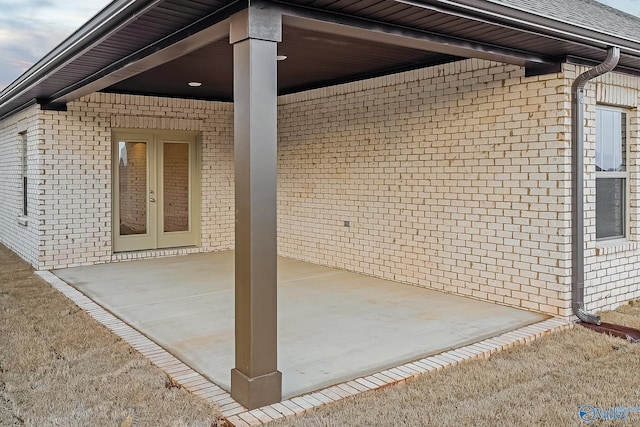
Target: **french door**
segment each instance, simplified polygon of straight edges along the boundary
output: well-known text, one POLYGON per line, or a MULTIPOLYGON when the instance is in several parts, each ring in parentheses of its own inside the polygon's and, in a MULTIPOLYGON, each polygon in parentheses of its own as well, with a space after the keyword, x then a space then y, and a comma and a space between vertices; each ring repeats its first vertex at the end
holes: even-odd
POLYGON ((197 137, 196 133, 159 131, 116 131, 113 136, 113 179, 113 252, 199 245, 200 241, 199 171, 197 159, 197 137))

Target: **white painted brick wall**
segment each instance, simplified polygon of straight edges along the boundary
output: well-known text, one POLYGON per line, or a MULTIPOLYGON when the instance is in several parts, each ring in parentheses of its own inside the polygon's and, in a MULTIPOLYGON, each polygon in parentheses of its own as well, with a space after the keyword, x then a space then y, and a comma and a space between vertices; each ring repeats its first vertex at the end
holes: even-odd
POLYGON ((59 268, 152 256, 161 256, 192 251, 230 249, 233 245, 233 185, 232 104, 114 94, 95 93, 68 105, 68 112, 41 112, 44 124, 42 133, 43 141, 41 148, 45 167, 43 190, 45 194, 41 203, 42 225, 41 268, 59 268), (134 254, 112 254, 111 216, 112 188, 111 131, 118 128, 159 129, 197 131, 202 133, 201 167, 202 171, 202 248, 192 249, 151 251, 134 254))
MULTIPOLYGON (((523 68, 479 60, 465 61, 285 96, 279 99, 279 250, 282 255, 463 295, 564 316, 570 316, 570 83, 580 69, 567 65, 563 74, 525 78, 523 68)), ((231 249, 234 243, 232 104, 112 94, 93 94, 69 105, 69 112, 38 112, 34 108, 0 124, 0 181, 0 239, 41 269, 185 253, 190 249, 111 254, 111 129, 116 128, 168 129, 202 131, 202 247, 194 251, 231 249), (17 226, 19 183, 13 171, 18 141, 14 121, 27 118, 32 156, 30 169, 41 188, 33 191, 33 219, 26 230, 17 226)), ((587 86, 586 177, 587 304, 590 310, 613 308, 629 298, 638 298, 639 223, 638 144, 640 120, 637 109, 631 109, 631 234, 628 242, 610 247, 595 244, 594 102, 633 107, 638 103, 638 77, 610 74, 587 86)))
POLYGON ((0 122, 0 242, 11 249, 35 267, 38 268, 38 234, 39 218, 38 203, 40 195, 38 185, 41 178, 42 165, 38 150, 40 127, 37 107, 32 107, 18 113, 11 117, 0 122), (22 142, 19 133, 26 131, 28 155, 27 169, 28 183, 28 216, 24 219, 22 213, 23 187, 21 175, 22 142), (22 224, 17 223, 19 218, 23 220, 22 224))
MULTIPOLYGON (((640 176, 640 149, 639 145, 640 129, 640 115, 637 108, 640 101, 640 78, 616 73, 610 73, 596 79, 587 85, 585 95, 585 235, 585 302, 589 311, 612 310, 630 300, 640 298, 640 176), (625 108, 630 119, 628 171, 630 232, 628 238, 618 242, 596 242, 595 233, 595 116, 597 103, 625 108)), ((566 66, 566 76, 572 78, 587 69, 582 67, 566 66)))
POLYGON ((495 302, 567 316, 569 307, 570 231, 570 151, 569 82, 560 75, 525 78, 523 68, 479 60, 465 61, 281 97, 279 123, 279 244, 282 255, 495 302))

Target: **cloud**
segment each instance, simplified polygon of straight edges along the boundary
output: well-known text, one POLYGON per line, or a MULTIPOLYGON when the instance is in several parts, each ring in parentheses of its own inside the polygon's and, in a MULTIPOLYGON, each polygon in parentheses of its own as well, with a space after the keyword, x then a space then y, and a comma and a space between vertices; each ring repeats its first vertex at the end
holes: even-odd
MULTIPOLYGON (((1 54, 0 59, 4 65, 0 69, 0 82, 9 82, 16 78, 15 77, 20 75, 26 71, 32 64, 32 62, 26 61, 21 58, 2 55, 1 54)), ((7 86, 5 84, 0 84, 0 90, 7 86)))
POLYGON ((4 87, 24 72, 68 35, 64 30, 40 23, 25 23, 21 25, 11 22, 6 22, 6 18, 1 18, 0 23, 0 61, 2 65, 0 69, 0 87, 4 87))
POLYGON ((3 12, 3 16, 15 20, 20 19, 24 22, 33 21, 55 25, 66 30, 68 34, 82 25, 92 16, 109 3, 109 0, 59 0, 55 1, 51 0, 0 0, 0 8, 3 12))
POLYGON ((23 73, 37 61, 53 49, 100 10, 110 2, 106 0, 69 0, 63 1, 41 0, 0 0, 0 9, 3 13, 0 17, 0 91, 23 73))
POLYGON ((11 16, 27 16, 39 8, 51 8, 55 7, 54 1, 48 0, 0 0, 0 7, 3 11, 3 15, 6 17, 11 16))

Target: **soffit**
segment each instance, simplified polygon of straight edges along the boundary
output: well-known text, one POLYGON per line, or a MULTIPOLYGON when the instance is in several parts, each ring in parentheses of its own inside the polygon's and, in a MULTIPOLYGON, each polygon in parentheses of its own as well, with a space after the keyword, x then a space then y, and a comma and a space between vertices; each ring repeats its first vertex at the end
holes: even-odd
MULTIPOLYGON (((458 58, 453 56, 394 46, 348 37, 284 26, 282 41, 278 47, 278 53, 287 56, 286 60, 278 61, 278 81, 279 93, 283 94, 348 81, 451 61, 458 58)), ((108 92, 139 94, 231 101, 233 97, 232 47, 227 37, 196 51, 106 88, 108 92), (187 84, 193 81, 202 83, 201 87, 191 87, 187 84)))
MULTIPOLYGON (((605 43, 587 43, 550 34, 541 34, 505 21, 488 22, 488 18, 453 8, 449 14, 441 7, 425 7, 389 0, 302 0, 278 2, 284 7, 293 6, 306 12, 305 16, 313 16, 315 11, 330 12, 337 17, 357 17, 375 29, 375 23, 389 23, 399 28, 417 29, 425 33, 451 36, 462 41, 478 41, 489 46, 505 47, 517 51, 536 54, 554 61, 563 61, 566 57, 581 58, 596 62, 601 61, 606 56, 605 43)), ((279 93, 282 94, 385 74, 459 59, 458 56, 401 47, 359 39, 336 33, 325 33, 284 26, 283 39, 278 48, 279 53, 288 56, 287 60, 279 63, 279 93)), ((109 87, 105 91, 232 101, 232 48, 225 39, 109 87), (195 89, 186 85, 190 81, 203 82, 202 86, 195 89)), ((640 56, 623 54, 619 66, 628 70, 640 70, 640 56)))
MULTIPOLYGON (((231 100, 232 88, 231 49, 226 38, 217 38, 180 57, 172 57, 155 67, 115 83, 111 81, 100 88, 98 79, 105 74, 113 73, 113 64, 125 69, 148 54, 145 50, 158 50, 225 19, 231 14, 247 5, 245 1, 203 0, 134 0, 130 3, 138 9, 121 14, 114 25, 104 28, 104 33, 78 38, 79 45, 61 53, 58 63, 51 59, 55 51, 43 59, 41 75, 31 70, 0 94, 0 117, 39 98, 63 99, 64 93, 73 93, 71 87, 88 87, 92 80, 99 90, 205 99, 231 100), (205 83, 199 88, 187 87, 186 83, 193 80, 205 83)), ((576 33, 568 32, 566 22, 558 23, 556 29, 546 27, 551 20, 533 7, 524 11, 529 0, 401 0, 299 0, 291 1, 267 2, 287 10, 300 11, 307 17, 330 15, 338 20, 354 20, 376 32, 381 24, 431 35, 444 35, 464 44, 483 43, 482 49, 496 47, 538 56, 549 61, 561 61, 568 56, 596 62, 605 59, 608 41, 597 37, 603 29, 585 35, 582 21, 574 23, 576 33), (478 9, 477 4, 503 8, 489 13, 478 9), (523 13, 529 20, 521 20, 523 13)), ((389 44, 379 40, 364 40, 339 31, 322 32, 298 26, 285 26, 279 51, 289 57, 279 65, 279 93, 286 93, 454 60, 460 56, 444 51, 437 52, 389 44)), ((640 69, 640 40, 619 39, 623 51, 619 69, 637 73, 640 69)), ((625 16, 623 28, 628 32, 629 27, 639 20, 625 16)), ((602 20, 610 24, 616 20, 615 14, 599 11, 606 16, 602 20)), ((593 0, 570 0, 588 2, 593 0)))

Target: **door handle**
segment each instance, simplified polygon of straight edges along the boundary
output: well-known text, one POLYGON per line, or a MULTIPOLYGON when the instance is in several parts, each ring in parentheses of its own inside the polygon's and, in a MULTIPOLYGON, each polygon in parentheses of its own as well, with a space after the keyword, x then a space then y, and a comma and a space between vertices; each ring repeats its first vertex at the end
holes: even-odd
POLYGON ((156 202, 155 198, 150 198, 150 200, 149 198, 150 202, 156 202))

